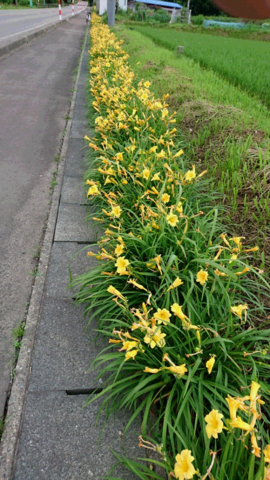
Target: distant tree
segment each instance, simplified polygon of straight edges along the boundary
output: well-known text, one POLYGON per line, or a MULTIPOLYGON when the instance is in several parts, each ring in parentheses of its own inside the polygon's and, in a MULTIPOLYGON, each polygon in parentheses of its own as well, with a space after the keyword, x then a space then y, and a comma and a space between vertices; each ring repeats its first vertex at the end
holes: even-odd
MULTIPOLYGON (((211 0, 190 0, 190 8, 192 11, 192 15, 197 15, 202 14, 206 16, 217 15, 222 14, 221 10, 217 8, 211 0)), ((187 0, 178 0, 177 3, 178 3, 185 7, 187 6, 187 0)))

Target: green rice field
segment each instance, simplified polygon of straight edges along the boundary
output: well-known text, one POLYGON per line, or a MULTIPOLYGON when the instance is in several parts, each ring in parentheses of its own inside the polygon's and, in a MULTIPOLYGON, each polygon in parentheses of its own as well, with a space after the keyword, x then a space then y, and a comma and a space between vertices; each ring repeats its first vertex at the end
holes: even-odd
POLYGON ((213 70, 228 80, 233 84, 239 86, 250 94, 256 96, 264 103, 268 106, 270 105, 270 47, 268 43, 257 41, 245 40, 227 37, 222 37, 206 34, 193 33, 177 31, 170 28, 161 28, 150 26, 136 26, 132 28, 152 39, 156 43, 170 50, 177 52, 177 47, 181 45, 185 47, 184 54, 193 59, 202 66, 213 70))

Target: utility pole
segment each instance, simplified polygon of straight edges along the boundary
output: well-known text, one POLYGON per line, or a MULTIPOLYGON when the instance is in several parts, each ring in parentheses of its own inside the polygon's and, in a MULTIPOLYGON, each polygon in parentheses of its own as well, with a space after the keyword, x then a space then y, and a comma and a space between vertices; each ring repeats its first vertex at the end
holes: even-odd
POLYGON ((190 16, 191 18, 190 11, 190 0, 188 0, 187 5, 187 21, 189 25, 190 22, 190 16))
POLYGON ((107 0, 107 7, 108 21, 108 25, 109 27, 113 27, 115 24, 115 0, 107 0))

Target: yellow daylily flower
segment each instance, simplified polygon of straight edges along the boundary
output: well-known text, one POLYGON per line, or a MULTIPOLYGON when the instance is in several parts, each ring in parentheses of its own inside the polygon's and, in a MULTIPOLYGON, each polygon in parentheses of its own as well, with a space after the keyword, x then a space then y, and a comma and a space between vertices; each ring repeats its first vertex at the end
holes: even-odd
POLYGON ((190 182, 196 178, 195 167, 195 165, 193 165, 193 169, 188 171, 185 173, 184 178, 186 181, 190 182))
POLYGON ((243 250, 244 253, 253 252, 260 250, 259 249, 258 245, 257 247, 256 245, 255 247, 248 249, 243 250))
POLYGON ((145 343, 149 344, 152 349, 156 347, 157 346, 162 347, 165 345, 165 341, 164 339, 166 335, 162 333, 160 328, 156 329, 148 329, 148 333, 145 335, 144 340, 145 343))
POLYGON ((132 350, 132 349, 137 347, 138 343, 137 341, 125 341, 124 340, 123 345, 120 351, 123 350, 128 350, 126 351, 132 350))
POLYGON ((155 173, 151 180, 152 181, 160 181, 160 176, 159 178, 160 174, 161 173, 155 173))
POLYGON ((184 284, 184 282, 178 277, 177 277, 172 284, 168 289, 167 291, 171 290, 172 289, 177 288, 179 286, 184 284))
POLYGON ((138 350, 129 350, 131 351, 127 351, 125 355, 125 361, 130 360, 128 359, 133 359, 134 361, 136 354, 137 356, 138 350))
POLYGON ((183 365, 176 366, 176 365, 168 367, 166 367, 170 372, 176 375, 181 376, 185 375, 185 373, 189 370, 186 368, 186 364, 181 364, 183 365))
POLYGON ((120 206, 116 206, 112 207, 112 209, 110 213, 111 216, 118 218, 121 216, 121 211, 122 211, 120 206))
POLYGON ((264 459, 265 463, 270 463, 270 445, 268 444, 263 451, 264 455, 264 459))
POLYGON ((142 290, 145 290, 147 293, 147 289, 140 284, 138 283, 134 280, 131 279, 126 282, 129 283, 138 288, 142 290))
POLYGON ((192 463, 194 461, 194 457, 191 455, 191 451, 186 449, 182 450, 180 454, 176 455, 176 464, 175 462, 174 472, 176 479, 181 480, 191 480, 196 473, 196 471, 192 463))
POLYGON ((166 219, 168 223, 171 227, 176 227, 178 222, 179 222, 178 218, 175 214, 171 213, 170 214, 166 216, 166 219))
POLYGON ((90 187, 87 193, 87 196, 91 196, 100 194, 100 192, 97 186, 98 185, 94 185, 90 187))
POLYGON ((117 153, 115 156, 116 160, 119 161, 123 161, 123 155, 120 151, 120 153, 117 153))
MULTIPOLYGON (((254 381, 252 381, 250 393, 250 409, 253 413, 255 416, 256 412, 256 408, 257 394, 260 387, 260 386, 261 385, 254 381)), ((254 419, 255 421, 257 420, 255 419, 254 419)))
POLYGON ((122 244, 118 244, 120 245, 117 245, 115 249, 115 253, 117 257, 121 255, 122 254, 124 250, 124 246, 122 244))
POLYGON ((176 207, 176 211, 181 214, 183 213, 183 206, 181 201, 179 201, 176 207))
POLYGON ((213 355, 206 363, 206 367, 208 371, 208 374, 211 374, 213 367, 215 363, 215 358, 213 355))
POLYGON ((206 427, 206 433, 209 439, 213 436, 213 438, 217 439, 218 438, 218 434, 221 433, 224 425, 221 419, 223 418, 223 414, 219 413, 218 410, 213 409, 209 414, 205 416, 205 420, 207 424, 206 427))
POLYGON ((242 244, 241 240, 246 238, 244 237, 234 237, 229 240, 232 240, 239 248, 242 244))
POLYGON ((261 457, 261 449, 258 445, 257 443, 257 439, 254 433, 254 431, 251 436, 251 443, 253 448, 252 450, 252 454, 259 458, 261 457))
POLYGON ((226 237, 228 235, 226 234, 221 234, 220 237, 229 248, 231 248, 231 246, 228 241, 226 237))
POLYGON ((148 373, 152 373, 154 374, 159 372, 163 369, 158 369, 154 368, 144 367, 146 368, 142 371, 148 373))
POLYGON ((163 203, 168 203, 170 200, 170 195, 169 195, 166 193, 162 195, 161 200, 163 203))
POLYGON ((123 257, 119 257, 116 262, 115 265, 117 268, 117 273, 119 273, 121 275, 126 273, 127 272, 126 267, 131 263, 128 260, 123 257))
POLYGON ((166 309, 165 308, 161 310, 159 307, 158 310, 154 315, 154 318, 157 320, 158 324, 164 323, 165 324, 170 322, 170 318, 171 316, 170 312, 166 309))
POLYGON ((183 307, 176 303, 174 303, 171 307, 171 311, 182 320, 188 319, 189 320, 187 316, 183 313, 182 308, 183 307))
POLYGON ((227 401, 229 407, 230 417, 231 420, 235 420, 236 418, 238 408, 245 411, 249 408, 245 406, 243 399, 236 397, 235 398, 228 395, 225 400, 227 401))
POLYGON ((215 275, 222 277, 226 277, 228 275, 226 273, 222 272, 221 272, 217 269, 214 271, 215 275))
POLYGON ((235 272, 236 275, 241 275, 246 273, 250 271, 251 270, 247 267, 246 267, 240 272, 235 272))
POLYGON ((242 417, 236 417, 236 418, 230 421, 230 425, 234 428, 238 428, 245 431, 250 432, 253 430, 253 427, 249 424, 245 422, 240 418, 242 417))
POLYGON ((158 159, 162 158, 166 158, 166 154, 164 150, 162 149, 161 151, 156 154, 156 155, 158 159))
POLYGON ((146 167, 143 171, 143 178, 147 180, 149 178, 150 174, 150 170, 147 168, 146 167))
POLYGON ((174 158, 177 158, 185 153, 184 152, 182 149, 178 151, 174 156, 174 158))
POLYGON ((269 467, 265 467, 264 470, 264 476, 263 480, 270 480, 270 469, 269 467))
POLYGON ((196 279, 196 281, 202 285, 202 286, 207 282, 208 278, 208 276, 209 276, 207 271, 201 269, 197 274, 196 279))
POLYGON ((124 300, 125 300, 125 298, 121 293, 120 291, 119 291, 111 285, 110 285, 107 290, 110 293, 124 300))
POLYGON ((242 319, 242 313, 247 311, 246 310, 248 309, 248 305, 246 304, 240 304, 237 306, 232 306, 231 308, 231 312, 233 313, 241 319, 242 319))

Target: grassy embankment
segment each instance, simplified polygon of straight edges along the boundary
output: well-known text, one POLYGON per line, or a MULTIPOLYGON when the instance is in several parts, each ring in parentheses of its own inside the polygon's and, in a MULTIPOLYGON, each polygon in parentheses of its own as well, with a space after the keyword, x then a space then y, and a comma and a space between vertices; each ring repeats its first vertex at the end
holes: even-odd
MULTIPOLYGON (((185 149, 191 160, 202 164, 202 168, 206 167, 213 178, 213 188, 217 188, 223 196, 224 204, 228 206, 226 223, 237 225, 238 233, 260 244, 262 253, 258 256, 258 261, 263 269, 269 257, 270 246, 269 241, 269 222, 270 218, 269 199, 270 172, 269 161, 270 141, 269 137, 270 121, 269 110, 254 94, 253 98, 246 92, 220 76, 211 69, 205 69, 192 59, 185 56, 177 57, 176 53, 158 45, 141 33, 150 34, 154 37, 161 34, 158 41, 170 45, 171 36, 176 32, 150 27, 134 27, 137 31, 122 25, 116 27, 115 33, 124 40, 124 48, 130 55, 129 61, 133 69, 138 75, 152 81, 151 89, 159 96, 169 92, 168 102, 172 110, 177 111, 177 124, 179 135, 183 135, 186 144, 185 149)), ((260 85, 260 79, 253 84, 251 79, 255 77, 255 71, 266 58, 266 52, 259 55, 259 47, 266 47, 263 43, 242 41, 248 48, 242 62, 242 70, 238 64, 236 69, 243 82, 250 76, 250 86, 255 94, 256 85, 260 85), (257 48, 253 63, 251 63, 252 48, 257 48)), ((175 39, 176 45, 184 44, 190 55, 197 51, 210 65, 211 51, 207 42, 210 37, 186 34, 175 39), (186 37, 190 41, 187 47, 186 37)), ((229 62, 233 55, 239 55, 239 49, 234 53, 235 41, 229 43, 231 49, 226 58, 229 62)), ((216 41, 228 43, 228 39, 213 38, 216 46, 216 41)), ((219 60, 226 70, 225 55, 219 60)), ((218 65, 217 47, 214 59, 218 65)), ((265 90, 269 80, 265 76, 265 90)), ((263 81, 261 79, 261 90, 263 95, 263 81)))
POLYGON ((211 68, 233 84, 239 86, 251 95, 257 95, 268 107, 270 104, 270 84, 269 71, 270 53, 269 46, 265 43, 254 41, 250 42, 242 39, 224 38, 197 33, 177 32, 168 28, 154 28, 150 26, 145 26, 141 29, 138 25, 136 29, 153 40, 157 44, 170 50, 175 51, 179 45, 185 46, 185 55, 197 61, 202 67, 211 68))

